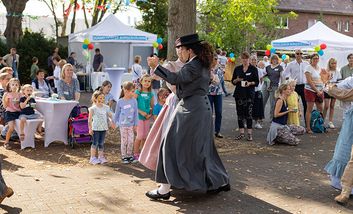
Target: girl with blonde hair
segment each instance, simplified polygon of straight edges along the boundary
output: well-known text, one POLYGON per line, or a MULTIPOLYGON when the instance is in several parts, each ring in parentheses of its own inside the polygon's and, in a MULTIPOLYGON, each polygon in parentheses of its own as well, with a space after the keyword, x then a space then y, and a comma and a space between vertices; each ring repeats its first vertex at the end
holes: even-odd
POLYGON ((281 143, 295 146, 301 141, 295 135, 299 134, 303 134, 305 131, 304 127, 297 126, 293 125, 288 126, 287 123, 288 118, 288 114, 296 110, 288 108, 287 101, 286 101, 291 92, 291 87, 287 84, 281 84, 278 88, 275 93, 275 99, 276 97, 273 119, 267 137, 267 142, 271 145, 277 143, 281 143))
MULTIPOLYGON (((320 75, 323 82, 326 86, 332 84, 339 82, 337 81, 341 79, 342 79, 341 73, 337 69, 337 60, 333 58, 330 58, 327 65, 327 69, 322 69, 320 75)), ((329 110, 329 118, 328 127, 333 129, 335 127, 333 123, 334 108, 335 106, 336 99, 324 91, 324 104, 323 115, 324 121, 329 110)))

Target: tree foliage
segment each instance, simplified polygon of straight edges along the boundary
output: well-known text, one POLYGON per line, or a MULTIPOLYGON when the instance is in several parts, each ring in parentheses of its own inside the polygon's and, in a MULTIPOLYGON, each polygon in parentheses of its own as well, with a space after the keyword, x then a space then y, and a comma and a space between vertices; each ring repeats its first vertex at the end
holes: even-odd
POLYGON ((67 56, 67 47, 57 46, 57 45, 54 39, 46 39, 42 32, 36 32, 30 33, 32 32, 25 31, 23 36, 20 40, 17 46, 17 51, 20 56, 19 65, 19 76, 22 84, 29 83, 31 82, 30 77, 30 68, 32 64, 32 58, 35 57, 39 58, 38 66, 43 69, 47 70, 48 66, 47 65, 47 58, 52 54, 51 52, 55 47, 59 47, 59 55, 63 57, 67 56))
POLYGON ((142 14, 142 22, 138 23, 137 24, 137 28, 141 30, 156 34, 164 39, 163 44, 164 48, 159 52, 159 55, 164 57, 166 56, 167 44, 167 38, 168 34, 167 30, 168 12, 168 0, 151 0, 147 1, 136 1, 136 5, 141 12, 142 14))
POLYGON ((201 4, 199 5, 200 19, 199 31, 202 35, 205 38, 216 46, 226 50, 230 50, 238 53, 244 50, 259 49, 263 49, 270 41, 281 33, 280 29, 284 27, 280 25, 280 19, 293 18, 297 16, 292 12, 286 14, 280 13, 275 9, 277 5, 277 0, 206 0, 201 4))

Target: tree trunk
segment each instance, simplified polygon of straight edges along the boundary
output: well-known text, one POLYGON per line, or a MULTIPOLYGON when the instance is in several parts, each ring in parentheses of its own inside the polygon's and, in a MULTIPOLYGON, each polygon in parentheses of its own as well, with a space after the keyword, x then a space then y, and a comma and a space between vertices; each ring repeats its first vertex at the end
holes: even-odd
POLYGON ((168 17, 168 21, 167 25, 168 29, 168 47, 167 60, 175 60, 177 57, 174 47, 175 46, 174 42, 178 37, 189 34, 192 34, 196 32, 196 0, 169 0, 168 17))
POLYGON ((87 29, 88 27, 89 29, 89 25, 87 17, 85 4, 85 0, 83 0, 82 3, 83 10, 85 23, 87 29))
POLYGON ((69 7, 67 11, 65 13, 65 3, 63 3, 63 22, 61 35, 62 37, 66 35, 66 30, 68 18, 71 10, 71 4, 70 2, 69 7))
POLYGON ((29 0, 2 0, 3 3, 6 8, 7 12, 6 19, 7 17, 7 23, 4 35, 5 36, 7 41, 7 45, 10 47, 15 47, 23 33, 22 30, 22 13, 24 10, 28 1, 29 0))
MULTIPOLYGON (((98 22, 102 22, 101 21, 105 14, 106 10, 105 7, 102 11, 101 9, 101 13, 100 16, 98 20, 98 22)), ((103 5, 105 6, 107 2, 107 0, 103 0, 103 5)))
POLYGON ((55 24, 55 28, 56 42, 59 36, 59 21, 57 17, 55 12, 55 8, 56 4, 55 5, 54 0, 50 0, 50 4, 45 0, 42 1, 47 5, 47 6, 53 15, 55 24))
POLYGON ((75 21, 76 17, 77 5, 77 0, 75 0, 74 3, 74 9, 73 18, 71 24, 71 34, 74 33, 75 29, 75 21))
POLYGON ((101 11, 102 10, 97 7, 102 5, 102 0, 95 0, 95 5, 92 18, 92 22, 91 26, 93 26, 97 24, 98 22, 98 18, 99 14, 101 11))

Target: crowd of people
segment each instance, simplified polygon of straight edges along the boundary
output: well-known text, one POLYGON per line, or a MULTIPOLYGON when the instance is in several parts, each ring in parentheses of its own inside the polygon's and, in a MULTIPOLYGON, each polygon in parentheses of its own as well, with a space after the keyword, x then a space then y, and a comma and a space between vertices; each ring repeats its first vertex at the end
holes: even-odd
MULTIPOLYGON (((221 50, 214 51, 207 42, 200 41, 196 33, 178 38, 175 43, 178 59, 161 64, 157 56, 152 56, 147 59, 149 67, 148 73, 144 73, 141 64, 142 57, 136 55, 131 70, 133 76, 132 81, 123 82, 121 94, 117 101, 110 92, 113 84, 109 81, 104 81, 99 88, 94 90, 88 120, 89 132, 93 137, 89 162, 94 165, 109 162, 104 155, 104 143, 107 129, 118 127, 120 131, 121 161, 126 164, 139 162, 148 168, 156 171, 156 181, 162 184, 159 188, 145 193, 150 199, 169 199, 171 187, 210 193, 217 193, 230 190, 229 178, 214 144, 214 138, 224 138, 221 134, 223 99, 230 95, 226 86, 224 77, 227 61, 226 52, 221 50)), ((239 134, 234 137, 236 141, 242 140, 253 141, 253 120, 255 129, 263 129, 265 117, 271 121, 266 140, 269 145, 280 143, 296 146, 300 141, 297 135, 313 134, 312 112, 315 109, 323 119, 327 128, 336 128, 333 122, 336 99, 328 91, 334 85, 342 89, 353 89, 353 54, 348 55, 348 64, 339 71, 337 67, 337 59, 330 58, 325 69, 319 66, 319 54, 311 54, 308 61, 303 58, 303 52, 298 49, 292 62, 288 59, 282 61, 276 53, 261 60, 253 53, 243 52, 240 56, 241 64, 234 69, 231 83, 235 86, 233 94, 235 101, 239 134), (270 111, 265 111, 267 104, 270 111)), ((74 51, 65 61, 58 54, 57 48, 48 59, 49 73, 38 67, 38 58, 33 57, 31 71, 32 84, 26 84, 22 86, 18 78, 18 66, 19 58, 16 54, 16 49, 12 48, 9 55, 4 56, 1 60, 0 81, 0 121, 4 125, 2 133, 5 139, 4 148, 11 149, 10 141, 14 134, 15 119, 20 119, 20 133, 17 134, 21 141, 25 136, 24 129, 27 120, 43 117, 35 109, 35 96, 47 98, 56 92, 59 99, 80 101, 80 85, 74 70, 77 63, 74 51)), ((0 200, 13 195, 13 190, 0 180, 0 200)), ((103 59, 97 48, 93 66, 95 71, 102 71, 103 59)), ((341 198, 335 201, 347 201, 347 191, 351 191, 352 180, 345 184, 341 198)), ((328 172, 339 165, 335 159, 327 168, 328 172)), ((343 173, 334 171, 335 179, 340 179, 343 173)), ((43 134, 42 124, 38 124, 37 130, 39 134, 43 134)), ((351 114, 347 103, 345 114, 351 114)), ((350 162, 346 160, 349 166, 353 164, 353 153, 350 162)), ((344 123, 345 128, 353 125, 344 123)), ((349 134, 343 131, 340 135, 349 134)), ((338 139, 345 140, 346 136, 338 139)))

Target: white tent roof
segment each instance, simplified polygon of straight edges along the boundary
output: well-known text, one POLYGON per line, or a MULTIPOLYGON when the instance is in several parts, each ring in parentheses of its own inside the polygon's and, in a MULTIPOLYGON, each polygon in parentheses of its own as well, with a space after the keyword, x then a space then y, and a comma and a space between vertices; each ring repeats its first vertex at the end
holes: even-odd
POLYGON ((353 49, 353 38, 342 34, 335 31, 325 25, 319 21, 311 27, 303 32, 273 41, 271 43, 274 49, 293 50, 297 48, 306 49, 313 49, 314 46, 324 43, 327 45, 328 49, 345 50, 349 49, 353 49))
POLYGON ((83 42, 86 37, 92 42, 96 43, 97 42, 108 42, 131 43, 147 43, 151 44, 157 40, 157 35, 145 32, 126 25, 124 24, 115 17, 115 15, 111 14, 106 18, 102 21, 96 25, 88 29, 69 35, 69 43, 76 42, 83 42))

